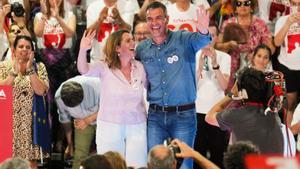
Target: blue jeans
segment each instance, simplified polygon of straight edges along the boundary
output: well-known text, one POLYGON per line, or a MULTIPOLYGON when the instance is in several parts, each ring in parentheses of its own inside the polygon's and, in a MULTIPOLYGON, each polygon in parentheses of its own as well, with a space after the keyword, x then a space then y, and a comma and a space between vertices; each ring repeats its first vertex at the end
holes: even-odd
MULTIPOLYGON (((155 111, 149 108, 148 119, 147 131, 148 145, 148 151, 154 146, 159 144, 163 144, 164 140, 170 137, 179 139, 187 144, 193 148, 196 131, 196 114, 195 109, 191 109, 186 111, 174 112, 169 112, 155 111)), ((193 169, 193 160, 189 158, 190 159, 185 159, 180 169, 193 169)))

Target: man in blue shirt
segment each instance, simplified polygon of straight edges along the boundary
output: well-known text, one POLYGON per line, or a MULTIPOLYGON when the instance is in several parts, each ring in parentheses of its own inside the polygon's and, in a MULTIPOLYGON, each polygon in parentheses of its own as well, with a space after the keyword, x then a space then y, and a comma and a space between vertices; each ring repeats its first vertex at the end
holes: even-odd
MULTIPOLYGON (((152 38, 145 40, 138 45, 137 50, 137 57, 141 59, 146 71, 149 83, 148 94, 147 98, 150 103, 149 109, 147 130, 148 136, 148 150, 158 144, 162 144, 164 140, 170 137, 179 139, 185 142, 190 146, 193 147, 196 130, 196 120, 195 105, 196 91, 195 68, 195 54, 198 50, 207 45, 212 40, 208 33, 209 15, 205 10, 203 6, 199 7, 197 11, 197 28, 199 32, 192 33, 185 31, 178 31, 174 32, 167 30, 168 18, 166 8, 162 3, 156 1, 148 5, 146 12, 146 20, 152 38)), ((192 169, 192 159, 188 159, 183 162, 182 169, 192 169)))

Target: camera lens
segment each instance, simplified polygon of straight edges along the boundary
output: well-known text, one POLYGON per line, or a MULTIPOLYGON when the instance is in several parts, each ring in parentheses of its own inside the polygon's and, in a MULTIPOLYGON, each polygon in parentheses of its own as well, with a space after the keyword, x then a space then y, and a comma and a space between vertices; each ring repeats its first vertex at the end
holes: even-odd
POLYGON ((25 11, 22 5, 23 4, 21 4, 18 2, 14 2, 11 6, 11 12, 14 12, 15 16, 20 17, 24 16, 25 11))

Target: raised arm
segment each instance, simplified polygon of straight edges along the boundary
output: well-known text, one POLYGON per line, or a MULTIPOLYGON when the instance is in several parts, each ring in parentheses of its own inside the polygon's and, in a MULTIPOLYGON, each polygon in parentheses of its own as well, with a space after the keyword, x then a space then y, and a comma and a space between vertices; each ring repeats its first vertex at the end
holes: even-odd
POLYGON ((27 28, 26 24, 26 20, 25 16, 22 16, 18 17, 13 13, 12 12, 12 17, 14 21, 14 23, 16 23, 20 29, 21 30, 21 34, 24 35, 31 37, 31 35, 27 28))
POLYGON ((216 118, 217 114, 224 110, 229 103, 230 103, 232 99, 230 97, 226 96, 225 97, 212 107, 206 115, 205 117, 205 121, 211 125, 217 126, 218 127, 219 125, 216 118))
POLYGON ((174 139, 171 144, 175 146, 179 147, 179 148, 181 152, 176 154, 176 157, 185 158, 193 158, 200 167, 204 169, 219 169, 219 167, 209 160, 207 159, 198 152, 193 149, 190 147, 185 143, 177 139, 174 139))
MULTIPOLYGON (((225 97, 213 106, 206 115, 205 117, 205 121, 210 124, 215 126, 219 126, 219 125, 216 118, 217 114, 223 111, 228 105, 232 100, 232 98, 228 96, 225 96, 225 97)), ((238 92, 237 83, 235 83, 231 91, 231 93, 236 97, 238 92)))
POLYGON ((211 58, 211 63, 213 70, 215 73, 216 78, 222 90, 225 91, 227 88, 229 80, 229 75, 225 74, 220 70, 220 66, 218 62, 217 61, 217 54, 215 49, 209 45, 206 49, 208 50, 207 54, 205 55, 211 58))
MULTIPOLYGON (((284 40, 291 25, 295 23, 300 21, 300 13, 296 13, 298 14, 293 14, 289 15, 288 19, 286 21, 279 31, 275 34, 274 41, 274 45, 277 47, 281 46, 284 41, 284 40)), ((276 28, 278 25, 278 23, 276 23, 275 30, 276 32, 276 28)), ((277 22, 278 22, 281 20, 279 19, 277 22)))
POLYGON ((209 12, 205 10, 204 6, 203 5, 199 5, 201 6, 197 7, 197 25, 196 25, 198 32, 194 33, 190 33, 190 32, 184 34, 189 34, 184 40, 183 38, 184 43, 188 44, 190 48, 194 50, 196 52, 200 50, 202 48, 208 45, 211 41, 211 37, 209 34, 209 29, 208 31, 209 23, 209 12))
POLYGON ((208 31, 209 25, 209 20, 210 20, 209 16, 209 12, 205 10, 204 6, 202 5, 200 5, 197 9, 197 24, 196 26, 198 31, 203 34, 207 34, 210 32, 208 31))
POLYGON ((83 35, 82 40, 81 38, 80 48, 77 61, 77 65, 78 71, 82 74, 84 74, 88 72, 90 68, 89 66, 90 66, 88 62, 87 61, 87 57, 86 59, 87 54, 87 50, 89 50, 90 49, 92 45, 92 41, 96 34, 96 31, 94 30, 88 31, 86 30, 83 35))
POLYGON ((76 29, 76 18, 74 14, 70 16, 70 17, 67 23, 64 20, 59 14, 59 5, 58 7, 56 1, 52 1, 54 2, 54 8, 49 9, 51 10, 51 16, 55 17, 62 28, 64 33, 65 33, 66 37, 73 37, 75 33, 76 29))
POLYGON ((37 95, 44 95, 47 93, 48 87, 48 77, 45 66, 43 64, 37 65, 36 65, 38 70, 35 70, 33 63, 34 54, 33 50, 31 54, 31 55, 27 63, 26 70, 26 74, 30 75, 29 76, 30 82, 32 87, 34 91, 37 95))
POLYGON ((47 19, 46 15, 47 13, 46 0, 40 0, 41 12, 42 13, 37 14, 34 19, 34 34, 38 37, 42 37, 43 35, 45 24, 47 19), (39 17, 39 14, 41 14, 41 17, 39 17))

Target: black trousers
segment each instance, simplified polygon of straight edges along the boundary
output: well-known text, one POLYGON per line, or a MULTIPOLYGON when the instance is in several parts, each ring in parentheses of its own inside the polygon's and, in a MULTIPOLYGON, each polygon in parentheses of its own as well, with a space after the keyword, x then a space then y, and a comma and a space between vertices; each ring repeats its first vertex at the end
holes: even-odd
MULTIPOLYGON (((223 131, 219 128, 215 126, 213 126, 209 124, 205 121, 205 114, 197 113, 197 131, 194 145, 194 149, 214 163, 219 166, 219 167, 224 168, 223 163, 223 155, 224 153, 227 149, 228 144, 229 136, 228 132, 223 131), (208 155, 208 151, 209 153, 209 158, 208 155)), ((194 164, 194 169, 200 169, 200 167, 196 164, 194 164)))

